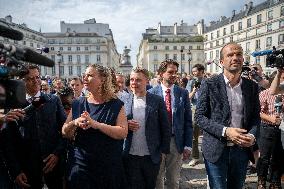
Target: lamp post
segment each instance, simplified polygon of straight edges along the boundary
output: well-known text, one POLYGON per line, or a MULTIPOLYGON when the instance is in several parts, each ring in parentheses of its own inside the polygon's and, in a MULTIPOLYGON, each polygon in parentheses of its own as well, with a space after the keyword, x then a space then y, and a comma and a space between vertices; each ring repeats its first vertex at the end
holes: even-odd
POLYGON ((59 79, 61 76, 60 69, 60 65, 62 62, 62 58, 63 56, 60 50, 59 52, 58 50, 57 55, 59 57, 57 62, 58 64, 58 73, 59 79))
POLYGON ((188 55, 188 67, 189 65, 188 72, 189 76, 191 72, 190 65, 190 64, 192 60, 192 54, 190 50, 189 49, 187 53, 188 55))
POLYGON ((181 55, 180 59, 181 58, 180 70, 180 74, 182 75, 182 57, 183 49, 180 50, 181 55))

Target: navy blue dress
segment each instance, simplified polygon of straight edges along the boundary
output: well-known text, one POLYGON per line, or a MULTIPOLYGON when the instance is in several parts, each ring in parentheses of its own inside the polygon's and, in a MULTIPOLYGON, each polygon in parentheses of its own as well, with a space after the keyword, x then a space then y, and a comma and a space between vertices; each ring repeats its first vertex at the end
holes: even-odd
MULTIPOLYGON (((82 189, 80 188, 89 189, 117 189, 124 188, 125 179, 124 174, 122 161, 121 157, 123 144, 123 140, 117 140, 110 137, 97 130, 92 128, 85 130, 78 127, 74 143, 70 145, 68 152, 67 169, 67 183, 68 189, 82 189)), ((115 125, 119 113, 124 103, 118 99, 113 99, 102 104, 94 104, 88 103, 86 97, 80 97, 79 99, 74 101, 72 107, 73 119, 76 119, 84 111, 88 111, 93 119, 99 122, 108 124, 109 125, 115 125)))

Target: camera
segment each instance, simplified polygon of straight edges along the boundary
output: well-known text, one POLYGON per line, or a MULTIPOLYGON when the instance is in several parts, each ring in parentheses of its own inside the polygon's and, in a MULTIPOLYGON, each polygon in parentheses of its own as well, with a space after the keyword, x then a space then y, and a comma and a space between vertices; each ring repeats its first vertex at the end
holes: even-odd
MULTIPOLYGON (((19 76, 22 76, 28 73, 28 71, 26 67, 27 63, 31 63, 40 65, 44 66, 53 67, 54 65, 54 61, 28 48, 20 48, 13 45, 0 43, 0 108, 4 108, 8 109, 13 108, 18 108, 22 106, 26 101, 25 96, 26 98, 25 84, 21 81, 15 79, 19 76)), ((22 33, 7 26, 4 26, 0 21, 0 36, 1 36, 16 40, 23 40, 23 35, 22 33)))
POLYGON ((280 68, 284 68, 284 49, 282 49, 276 50, 275 46, 274 45, 272 50, 267 50, 255 52, 252 53, 252 56, 257 57, 255 56, 260 56, 267 55, 266 62, 266 66, 268 67, 275 68, 273 67, 280 68))

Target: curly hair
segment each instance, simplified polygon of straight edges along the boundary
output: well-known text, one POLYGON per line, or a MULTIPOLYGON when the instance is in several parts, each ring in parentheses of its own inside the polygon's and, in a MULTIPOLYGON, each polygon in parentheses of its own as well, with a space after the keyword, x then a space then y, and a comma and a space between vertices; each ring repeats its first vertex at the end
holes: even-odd
POLYGON ((114 98, 118 98, 117 97, 115 94, 115 89, 113 85, 111 72, 110 69, 97 64, 93 64, 89 66, 97 71, 99 75, 102 80, 103 83, 102 84, 99 93, 100 91, 101 96, 102 96, 104 101, 108 101, 114 98))
POLYGON ((170 65, 171 64, 176 66, 178 70, 179 65, 175 60, 169 59, 167 59, 162 62, 161 63, 158 69, 158 74, 160 74, 166 72, 168 65, 170 65))

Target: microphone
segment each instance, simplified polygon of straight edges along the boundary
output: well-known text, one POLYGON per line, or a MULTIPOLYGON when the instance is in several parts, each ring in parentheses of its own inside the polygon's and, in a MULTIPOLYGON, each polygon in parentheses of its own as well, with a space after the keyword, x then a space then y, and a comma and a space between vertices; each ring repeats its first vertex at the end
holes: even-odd
POLYGON ((11 39, 16 40, 18 41, 23 39, 23 33, 19 31, 13 29, 9 27, 3 26, 5 25, 0 24, 0 36, 1 36, 11 39))
POLYGON ((12 45, 4 44, 0 43, 0 49, 3 49, 10 53, 8 54, 14 56, 15 58, 19 60, 26 61, 36 64, 49 67, 53 67, 55 63, 54 62, 54 61, 28 48, 23 48, 23 49, 16 47, 12 45))
POLYGON ((42 54, 42 52, 47 53, 49 53, 49 48, 47 47, 43 47, 41 48, 37 48, 37 51, 38 49, 41 53, 39 54, 42 54))
POLYGON ((253 57, 260 56, 268 55, 273 53, 273 50, 266 50, 262 51, 256 51, 251 54, 253 57))
POLYGON ((282 109, 283 105, 282 100, 282 96, 276 96, 274 105, 275 109, 275 110, 278 114, 282 113, 282 109))
POLYGON ((25 57, 24 61, 26 61, 37 64, 44 66, 51 67, 53 67, 55 63, 54 61, 30 49, 26 48, 24 48, 25 54, 24 52, 24 57, 25 57))
POLYGON ((35 98, 30 105, 29 105, 22 110, 25 111, 26 114, 28 114, 33 111, 40 107, 41 106, 46 103, 46 99, 44 97, 40 96, 40 97, 35 98))

